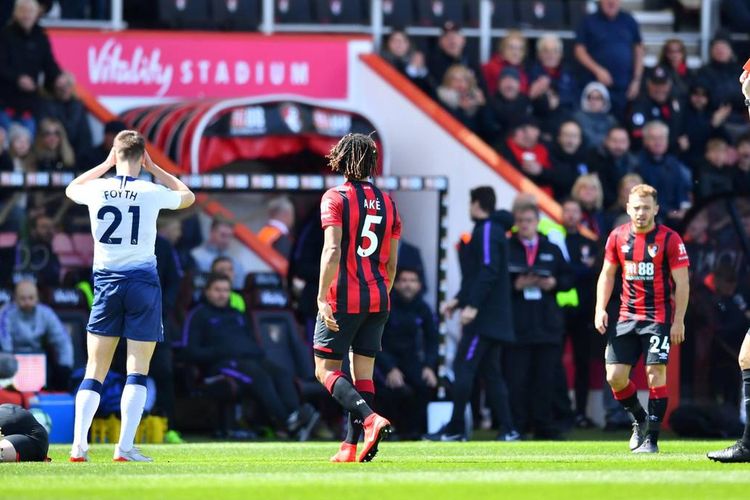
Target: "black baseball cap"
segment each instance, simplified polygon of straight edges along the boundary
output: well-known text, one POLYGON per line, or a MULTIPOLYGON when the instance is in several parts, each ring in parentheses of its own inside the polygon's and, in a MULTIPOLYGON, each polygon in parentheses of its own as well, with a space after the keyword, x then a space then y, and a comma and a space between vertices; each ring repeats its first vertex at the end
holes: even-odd
POLYGON ((647 80, 655 84, 663 84, 671 82, 670 76, 667 70, 662 66, 656 66, 650 73, 647 80))
POLYGON ((456 22, 452 20, 447 20, 442 24, 441 29, 442 34, 445 34, 449 32, 460 32, 461 30, 461 25, 456 22))

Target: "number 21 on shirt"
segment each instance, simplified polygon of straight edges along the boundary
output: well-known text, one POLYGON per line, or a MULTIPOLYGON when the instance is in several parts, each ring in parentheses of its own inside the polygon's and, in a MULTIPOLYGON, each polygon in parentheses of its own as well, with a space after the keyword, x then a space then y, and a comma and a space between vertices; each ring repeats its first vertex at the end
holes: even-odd
MULTIPOLYGON (((110 224, 106 229, 98 241, 104 244, 122 244, 122 238, 118 237, 112 237, 112 235, 117 229, 122 222, 123 216, 122 212, 117 207, 108 205, 101 207, 97 214, 98 220, 104 221, 108 218, 107 215, 111 213, 112 217, 110 224)), ((128 212, 132 215, 130 238, 130 245, 138 245, 138 234, 140 219, 140 206, 134 205, 129 207, 128 212)))

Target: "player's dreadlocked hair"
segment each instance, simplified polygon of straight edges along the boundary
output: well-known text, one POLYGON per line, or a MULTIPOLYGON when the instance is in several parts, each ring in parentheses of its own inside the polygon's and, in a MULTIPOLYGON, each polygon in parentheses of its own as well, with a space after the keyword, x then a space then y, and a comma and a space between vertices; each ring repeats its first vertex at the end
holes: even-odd
POLYGON ((345 136, 334 146, 326 157, 333 172, 340 173, 348 179, 364 179, 372 176, 376 173, 378 155, 376 145, 371 136, 357 133, 350 133, 345 136))

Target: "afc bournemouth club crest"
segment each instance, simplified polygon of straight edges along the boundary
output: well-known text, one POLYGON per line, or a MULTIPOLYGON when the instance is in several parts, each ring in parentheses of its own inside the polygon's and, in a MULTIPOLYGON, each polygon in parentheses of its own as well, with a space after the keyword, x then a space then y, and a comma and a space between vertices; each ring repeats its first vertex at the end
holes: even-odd
POLYGON ((649 255, 653 258, 655 258, 659 250, 659 245, 657 244, 649 244, 647 247, 647 251, 649 255))

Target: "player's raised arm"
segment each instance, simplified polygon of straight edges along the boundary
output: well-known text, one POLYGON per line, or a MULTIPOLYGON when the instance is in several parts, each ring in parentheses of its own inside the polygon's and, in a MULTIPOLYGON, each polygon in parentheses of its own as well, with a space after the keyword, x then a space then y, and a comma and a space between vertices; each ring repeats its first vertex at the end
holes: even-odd
POLYGON ((83 173, 74 179, 67 187, 65 193, 67 197, 74 201, 77 199, 75 192, 77 186, 81 186, 87 182, 101 177, 116 164, 116 159, 115 150, 113 146, 104 162, 97 166, 83 173))
POLYGON ((596 297, 595 318, 594 323, 597 330, 601 334, 605 334, 608 324, 608 314, 606 310, 607 305, 611 297, 615 282, 618 265, 613 263, 605 258, 603 265, 602 270, 599 276, 597 284, 596 297))
POLYGON ((173 175, 165 171, 154 163, 147 151, 144 154, 144 168, 166 187, 181 194, 181 202, 178 209, 186 208, 192 205, 195 200, 195 195, 183 182, 173 175))

